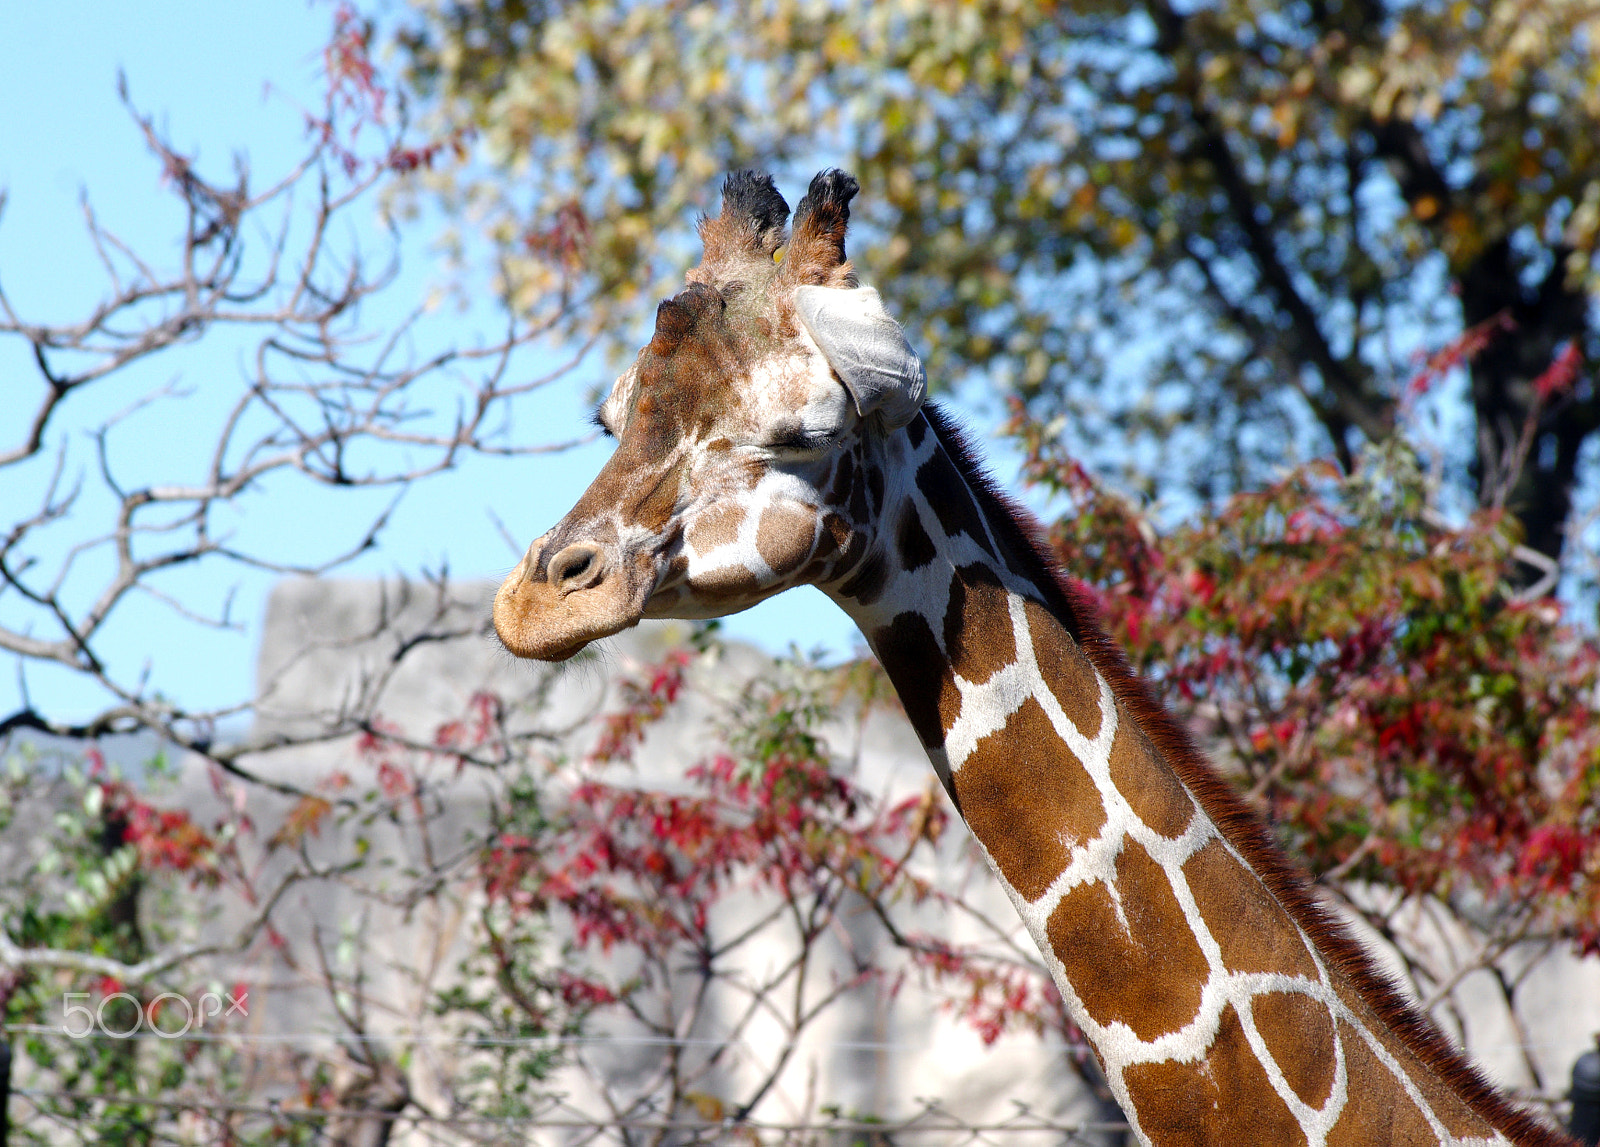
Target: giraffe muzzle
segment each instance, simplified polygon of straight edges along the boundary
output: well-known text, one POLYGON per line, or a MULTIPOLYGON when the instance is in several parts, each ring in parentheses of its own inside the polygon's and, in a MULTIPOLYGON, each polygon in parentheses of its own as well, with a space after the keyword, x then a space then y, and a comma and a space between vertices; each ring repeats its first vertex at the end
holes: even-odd
POLYGON ((561 661, 570 658, 591 642, 637 624, 652 586, 633 584, 645 579, 630 576, 627 564, 616 562, 603 546, 588 541, 566 544, 547 556, 548 546, 537 541, 497 591, 493 609, 494 626, 501 641, 514 656, 545 661, 561 661))

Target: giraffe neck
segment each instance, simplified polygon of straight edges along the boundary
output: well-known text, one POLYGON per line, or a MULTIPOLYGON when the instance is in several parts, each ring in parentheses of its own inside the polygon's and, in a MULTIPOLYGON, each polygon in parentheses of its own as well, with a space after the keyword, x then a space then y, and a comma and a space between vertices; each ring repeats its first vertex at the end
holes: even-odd
POLYGON ((1557 1142, 1498 1098, 1369 965, 1355 944, 1321 912, 1258 825, 1099 635, 1036 543, 1029 526, 975 470, 953 429, 931 408, 904 433, 882 443, 888 491, 868 567, 833 592, 881 659, 937 772, 1044 955, 1073 1019, 1094 1047, 1111 1087, 1140 1138, 1147 1143, 1557 1142))

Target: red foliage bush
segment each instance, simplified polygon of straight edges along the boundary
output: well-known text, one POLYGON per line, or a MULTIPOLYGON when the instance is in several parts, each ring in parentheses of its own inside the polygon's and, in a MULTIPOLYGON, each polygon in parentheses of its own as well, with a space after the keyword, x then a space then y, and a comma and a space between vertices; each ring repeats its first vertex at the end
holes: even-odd
POLYGON ((1094 588, 1106 626, 1179 714, 1194 714, 1197 730, 1283 839, 1316 872, 1437 897, 1496 927, 1570 941, 1586 952, 1600 947, 1600 744, 1600 645, 1593 634, 1568 623, 1557 600, 1518 595, 1510 521, 1488 511, 1453 529, 1428 512, 1425 486, 1401 444, 1371 455, 1352 478, 1318 464, 1300 467, 1263 491, 1236 496, 1203 523, 1160 534, 1134 506, 1112 495, 1019 420, 1031 480, 1066 497, 1071 506, 1051 534, 1067 568, 1094 588))

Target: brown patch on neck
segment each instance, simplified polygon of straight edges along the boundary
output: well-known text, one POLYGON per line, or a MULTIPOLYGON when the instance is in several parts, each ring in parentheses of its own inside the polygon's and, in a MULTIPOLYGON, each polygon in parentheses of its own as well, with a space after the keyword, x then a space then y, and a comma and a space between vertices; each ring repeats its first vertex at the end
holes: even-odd
POLYGON ((1120 919, 1110 892, 1101 882, 1080 885, 1066 893, 1045 925, 1051 948, 1090 1015, 1099 1023, 1125 1022, 1139 1039, 1148 1041, 1183 1028, 1197 1016, 1208 971, 1207 961, 1188 925, 1166 873, 1137 842, 1126 838, 1116 862, 1116 892, 1123 910, 1120 919))
POLYGON ((896 550, 902 570, 909 572, 914 571, 931 562, 937 555, 937 550, 923 525, 919 514, 913 502, 907 500, 901 506, 896 528, 896 550))
POLYGON ((915 482, 932 509, 945 535, 951 538, 963 534, 969 537, 993 558, 997 556, 990 542, 981 512, 974 500, 968 483, 951 457, 945 451, 938 451, 917 470, 915 482))
POLYGON ((1087 658, 1057 621, 1036 602, 1027 599, 1023 604, 1035 660, 1048 687, 1063 711, 1087 740, 1098 735, 1103 720, 1099 680, 1087 658))
POLYGON ((1093 838, 1105 822, 1106 815, 1093 779, 1060 740, 1039 702, 1029 697, 1001 729, 981 739, 954 774, 953 789, 965 821, 1010 884, 1029 902, 1044 894, 1069 861, 1072 847, 1093 838))
POLYGON ((1123 711, 1119 703, 1119 722, 1109 757, 1110 779, 1142 823, 1164 837, 1176 838, 1186 831, 1199 811, 1195 803, 1174 774, 1157 755, 1154 747, 1136 721, 1123 711))
MULTIPOLYGON (((1291 1145, 1307 1143, 1306 1135, 1288 1106, 1277 1096, 1247 1041, 1239 1016, 1230 1004, 1223 1008, 1210 1055, 1198 1063, 1166 1062, 1133 1065, 1124 1070, 1123 1080, 1142 1127, 1160 1131, 1160 1142, 1176 1144, 1254 1144, 1291 1145)), ((1362 1143, 1433 1144, 1434 1139, 1381 1139, 1373 1136, 1362 1143)))
MULTIPOLYGON (((1419 1070, 1418 1057, 1395 1034, 1380 1023, 1367 1002, 1341 984, 1340 997, 1384 1049, 1396 1059, 1417 1088, 1428 1108, 1453 1136, 1458 1138, 1481 1137, 1490 1134, 1491 1124, 1471 1107, 1439 1077, 1433 1073, 1419 1070)), ((1363 1039, 1356 1062, 1371 1074, 1371 1082, 1364 1087, 1367 1092, 1388 1096, 1383 1107, 1406 1106, 1414 1108, 1393 1075, 1372 1053, 1363 1039)), ((1340 1030, 1347 1057, 1351 1055, 1351 1038, 1362 1039, 1348 1025, 1341 1022, 1340 1030)))
POLYGON ((967 565, 957 570, 951 582, 943 624, 945 646, 954 671, 968 681, 981 684, 988 681, 993 674, 1017 662, 1017 649, 1008 607, 1008 595, 993 570, 981 565, 967 565))
POLYGON ((1330 1097, 1335 1080, 1335 1057, 1327 1052, 1335 1039, 1334 1022, 1327 1005, 1306 995, 1289 992, 1271 992, 1252 997, 1249 1007, 1251 1017, 1271 1057, 1298 1098, 1308 1106, 1321 1109, 1330 1097))
MULTIPOLYGON (((1349 1082, 1346 1105, 1327 1139, 1328 1147, 1364 1147, 1373 1143, 1434 1144, 1437 1138, 1425 1116, 1368 1046, 1360 1033, 1342 1021, 1338 1025, 1338 1037, 1344 1051, 1349 1082)), ((1474 1121, 1474 1130, 1468 1134, 1484 1135, 1488 1129, 1481 1121, 1474 1121)))
POLYGON ((880 551, 874 549, 863 558, 849 577, 840 584, 838 591, 840 595, 852 598, 865 606, 876 602, 888 584, 889 566, 888 561, 880 551))
POLYGON ((1204 924, 1219 944, 1224 964, 1230 971, 1248 973, 1277 972, 1318 981, 1317 967, 1291 919, 1265 886, 1230 853, 1224 843, 1213 839, 1185 862, 1184 872, 1204 924))
POLYGON ((838 454, 834 464, 832 479, 827 494, 827 503, 837 506, 849 501, 854 488, 855 468, 854 459, 851 452, 846 451, 838 454))

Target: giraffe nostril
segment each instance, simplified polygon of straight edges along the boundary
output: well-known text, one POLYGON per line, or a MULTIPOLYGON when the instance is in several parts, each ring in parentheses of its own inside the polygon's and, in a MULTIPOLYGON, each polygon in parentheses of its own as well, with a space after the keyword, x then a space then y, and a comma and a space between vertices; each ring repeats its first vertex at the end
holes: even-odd
POLYGON ((590 587, 599 580, 604 570, 604 559, 598 547, 589 543, 577 543, 566 547, 549 560, 547 575, 548 583, 557 589, 567 592, 590 587))

